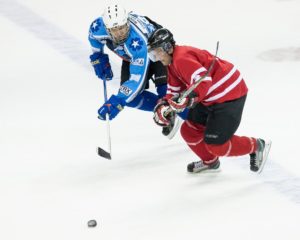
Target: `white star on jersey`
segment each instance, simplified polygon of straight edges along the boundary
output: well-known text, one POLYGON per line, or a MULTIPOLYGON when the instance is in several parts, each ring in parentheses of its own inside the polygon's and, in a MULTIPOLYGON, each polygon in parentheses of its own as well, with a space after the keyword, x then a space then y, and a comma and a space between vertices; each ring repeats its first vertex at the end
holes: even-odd
POLYGON ((139 42, 137 41, 133 41, 132 45, 135 49, 136 48, 139 46, 139 42))
POLYGON ((97 22, 94 22, 92 26, 93 30, 94 29, 98 26, 97 22))

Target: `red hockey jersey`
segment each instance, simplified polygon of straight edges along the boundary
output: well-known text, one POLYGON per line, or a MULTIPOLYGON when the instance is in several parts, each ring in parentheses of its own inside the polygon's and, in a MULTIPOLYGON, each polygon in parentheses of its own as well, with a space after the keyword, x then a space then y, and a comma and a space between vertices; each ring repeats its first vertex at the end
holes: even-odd
MULTIPOLYGON (((217 103, 221 103, 239 98, 247 94, 248 89, 240 73, 233 64, 219 58, 217 58, 210 73, 198 86, 194 91, 198 94, 201 103, 207 106, 217 103)), ((175 46, 172 63, 168 67, 168 88, 166 97, 170 98, 180 93, 185 90, 202 76, 206 74, 207 70, 213 61, 214 56, 207 51, 187 46, 175 46)))

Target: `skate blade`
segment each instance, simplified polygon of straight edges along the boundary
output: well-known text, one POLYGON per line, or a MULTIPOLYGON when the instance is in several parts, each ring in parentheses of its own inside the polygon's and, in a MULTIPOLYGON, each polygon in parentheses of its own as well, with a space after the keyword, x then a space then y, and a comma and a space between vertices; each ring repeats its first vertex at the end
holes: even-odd
POLYGON ((272 141, 271 140, 267 140, 265 143, 265 148, 263 154, 263 160, 261 165, 258 171, 258 173, 259 175, 262 171, 268 158, 269 153, 272 143, 272 141))
POLYGON ((189 174, 209 174, 221 172, 221 168, 220 167, 217 169, 210 169, 200 170, 196 171, 198 170, 193 170, 193 172, 190 172, 188 171, 189 174))

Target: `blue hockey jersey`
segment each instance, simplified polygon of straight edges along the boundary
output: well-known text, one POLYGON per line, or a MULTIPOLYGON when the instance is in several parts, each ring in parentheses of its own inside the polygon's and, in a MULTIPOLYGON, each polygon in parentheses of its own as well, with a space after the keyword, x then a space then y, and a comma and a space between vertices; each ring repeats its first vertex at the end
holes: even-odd
POLYGON ((146 76, 150 61, 148 56, 147 45, 147 41, 153 31, 157 28, 144 17, 129 12, 129 35, 124 43, 117 45, 113 42, 104 25, 102 17, 97 18, 90 26, 89 35, 89 41, 94 52, 98 51, 103 52, 105 45, 123 59, 130 62, 130 78, 120 86, 118 96, 123 98, 128 103, 132 101, 139 93, 143 91, 146 84, 146 76))

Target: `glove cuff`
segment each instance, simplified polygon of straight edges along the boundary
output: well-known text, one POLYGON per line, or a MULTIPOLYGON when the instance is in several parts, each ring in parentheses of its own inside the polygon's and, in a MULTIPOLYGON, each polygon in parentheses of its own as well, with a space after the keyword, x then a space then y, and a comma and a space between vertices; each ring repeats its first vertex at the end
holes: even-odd
POLYGON ((117 95, 111 95, 110 99, 109 100, 111 103, 113 105, 119 109, 121 111, 124 107, 126 104, 126 102, 124 98, 117 95))
POLYGON ((167 100, 167 99, 162 98, 160 99, 159 99, 156 105, 157 106, 155 106, 153 111, 156 112, 156 111, 160 106, 164 105, 165 106, 169 106, 169 104, 167 100))
POLYGON ((105 54, 101 52, 94 52, 94 53, 90 55, 90 60, 93 61, 97 60, 98 59, 103 55, 105 54))

